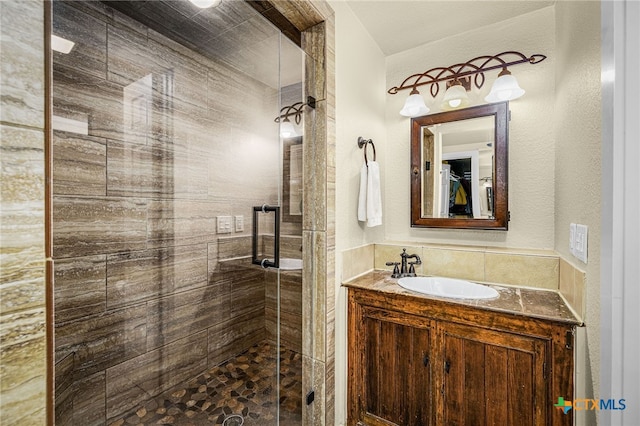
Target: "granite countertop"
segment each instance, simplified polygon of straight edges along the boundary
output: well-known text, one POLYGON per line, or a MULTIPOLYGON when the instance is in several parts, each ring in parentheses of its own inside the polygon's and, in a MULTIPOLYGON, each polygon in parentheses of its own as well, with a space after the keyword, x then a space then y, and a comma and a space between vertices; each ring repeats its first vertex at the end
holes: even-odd
POLYGON ((381 270, 375 270, 343 283, 345 287, 377 291, 389 294, 395 294, 442 301, 494 311, 571 324, 581 326, 583 322, 577 318, 557 291, 550 290, 526 288, 492 284, 486 284, 499 292, 499 298, 487 300, 461 299, 447 298, 428 295, 405 289, 397 284, 398 278, 391 278, 391 271, 381 270))

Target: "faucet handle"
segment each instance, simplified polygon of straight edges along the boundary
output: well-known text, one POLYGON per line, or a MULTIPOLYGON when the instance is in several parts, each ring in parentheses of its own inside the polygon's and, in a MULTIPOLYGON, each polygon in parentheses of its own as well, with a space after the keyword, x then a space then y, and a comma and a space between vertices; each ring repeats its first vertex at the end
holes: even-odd
POLYGON ((394 268, 391 276, 392 278, 396 278, 400 277, 400 273, 398 265, 401 263, 399 262, 386 262, 386 266, 394 266, 394 268))
POLYGON ((412 274, 412 276, 416 276, 415 270, 415 266, 414 265, 418 264, 418 265, 422 263, 418 260, 414 262, 408 262, 409 266, 409 274, 412 274))

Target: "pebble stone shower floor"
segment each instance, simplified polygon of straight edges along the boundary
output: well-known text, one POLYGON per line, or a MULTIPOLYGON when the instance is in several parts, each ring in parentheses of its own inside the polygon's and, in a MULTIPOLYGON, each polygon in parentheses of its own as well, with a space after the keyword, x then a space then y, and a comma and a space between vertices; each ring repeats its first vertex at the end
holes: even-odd
MULTIPOLYGON (((262 341, 245 352, 211 369, 192 380, 148 402, 126 415, 110 423, 109 426, 134 425, 138 426, 159 425, 199 426, 203 425, 246 426, 260 426, 275 425, 275 417, 278 405, 275 379, 276 361, 275 345, 267 341, 262 341)), ((302 356, 281 346, 280 363, 280 424, 284 426, 292 425, 301 425, 302 404, 302 356)))

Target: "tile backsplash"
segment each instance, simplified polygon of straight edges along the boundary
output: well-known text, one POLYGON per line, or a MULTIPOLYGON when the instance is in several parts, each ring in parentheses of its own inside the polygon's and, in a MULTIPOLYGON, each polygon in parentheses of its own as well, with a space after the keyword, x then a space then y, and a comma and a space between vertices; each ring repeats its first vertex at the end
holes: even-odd
POLYGON ((580 319, 584 314, 585 288, 585 273, 573 266, 554 251, 446 245, 435 245, 397 244, 372 244, 343 251, 343 281, 347 281, 370 270, 377 269, 393 270, 393 266, 387 266, 386 262, 399 262, 402 249, 406 249, 408 254, 416 254, 421 257, 422 265, 416 265, 416 274, 421 275, 433 275, 457 278, 481 282, 502 284, 559 291, 580 319))

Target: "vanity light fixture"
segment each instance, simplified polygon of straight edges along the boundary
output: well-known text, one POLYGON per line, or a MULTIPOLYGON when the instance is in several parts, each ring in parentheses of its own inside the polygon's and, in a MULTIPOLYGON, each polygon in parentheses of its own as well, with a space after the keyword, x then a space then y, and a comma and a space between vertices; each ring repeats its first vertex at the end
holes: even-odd
POLYGON ((299 125, 301 121, 305 106, 308 106, 314 110, 316 106, 316 99, 308 95, 306 103, 300 102, 281 108, 279 116, 275 118, 274 122, 280 123, 280 136, 283 138, 290 138, 298 136, 298 135, 294 127, 289 118, 293 117, 296 125, 299 125))
POLYGON ((405 104, 400 114, 409 117, 414 117, 424 115, 429 111, 417 89, 418 86, 430 85, 430 94, 435 99, 440 91, 440 83, 445 83, 448 88, 445 93, 442 106, 444 110, 456 109, 468 105, 469 100, 466 92, 470 90, 472 83, 477 89, 481 89, 485 82, 485 72, 500 69, 502 70, 493 84, 491 91, 484 99, 490 103, 517 99, 525 93, 518 84, 514 76, 509 72, 508 67, 524 63, 535 64, 539 63, 546 59, 545 55, 535 54, 528 57, 517 51, 507 51, 491 56, 480 56, 463 63, 459 63, 446 67, 436 67, 422 73, 412 75, 408 77, 398 86, 393 87, 388 90, 388 94, 397 94, 400 90, 411 89, 410 95, 405 104), (417 107, 424 104, 424 108, 417 107))
POLYGON ((200 8, 205 8, 216 7, 221 4, 222 0, 188 0, 196 6, 200 8))

